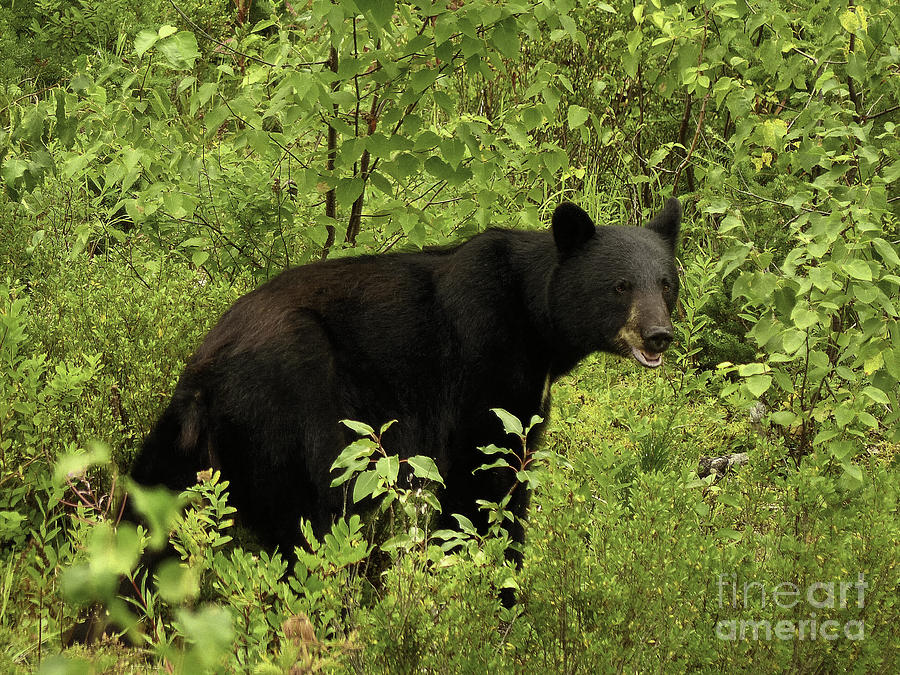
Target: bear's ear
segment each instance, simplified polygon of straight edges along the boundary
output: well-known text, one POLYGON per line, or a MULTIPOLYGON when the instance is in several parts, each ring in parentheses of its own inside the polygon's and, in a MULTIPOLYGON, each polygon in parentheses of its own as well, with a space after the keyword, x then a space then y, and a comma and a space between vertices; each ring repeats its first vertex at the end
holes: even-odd
POLYGON ((554 241, 559 252, 564 255, 572 252, 580 247, 594 235, 596 230, 594 223, 588 214, 578 206, 569 202, 564 202, 555 209, 552 218, 552 226, 554 241))
POLYGON ((678 240, 682 212, 682 208, 679 200, 673 197, 668 199, 664 207, 646 226, 661 236, 669 245, 674 250, 678 240))

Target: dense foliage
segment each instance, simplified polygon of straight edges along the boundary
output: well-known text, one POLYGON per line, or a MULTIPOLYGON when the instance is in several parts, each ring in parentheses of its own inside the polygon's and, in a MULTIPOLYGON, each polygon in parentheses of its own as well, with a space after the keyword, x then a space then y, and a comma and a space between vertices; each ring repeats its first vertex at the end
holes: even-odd
MULTIPOLYGON (((866 0, 596 2, 351 0, 290 2, 19 0, 0 7, 0 625, 3 670, 95 671, 498 671, 897 670, 900 455, 900 133, 900 15, 889 3, 866 0), (462 518, 458 530, 430 530, 440 478, 427 462, 411 458, 415 484, 403 483, 387 430, 365 429, 337 464, 355 497, 375 496, 385 515, 375 523, 342 520, 321 540, 308 531, 294 568, 238 531, 221 476, 208 474, 181 501, 162 493, 132 491, 153 526, 147 533, 117 523, 128 461, 173 388, 183 362, 217 316, 244 292, 287 266, 316 259, 445 243, 493 226, 541 228, 559 200, 576 199, 600 222, 637 223, 673 193, 687 205, 677 346, 662 374, 598 356, 556 386, 549 429, 541 449, 490 448, 489 470, 514 470, 535 489, 523 569, 506 566, 502 530, 483 538, 462 518), (121 624, 143 621, 138 650, 110 642, 63 651, 60 634, 101 598, 121 624), (697 477, 698 456, 747 452, 749 463, 720 480, 697 477), (163 566, 152 580, 138 566, 140 551, 169 541, 186 563, 163 566), (115 598, 119 575, 134 579, 136 602, 115 598), (506 611, 497 599, 504 588, 516 588, 519 605, 506 611)), ((486 505, 498 520, 507 517, 502 503, 486 505)))

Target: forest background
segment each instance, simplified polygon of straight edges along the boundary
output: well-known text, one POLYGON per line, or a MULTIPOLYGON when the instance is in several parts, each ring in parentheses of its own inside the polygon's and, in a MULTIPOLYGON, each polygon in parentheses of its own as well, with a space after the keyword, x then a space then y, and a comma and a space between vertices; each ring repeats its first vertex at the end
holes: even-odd
POLYGON ((835 671, 898 672, 900 634, 897 489, 900 484, 900 231, 900 9, 875 0, 814 1, 378 0, 177 0, 4 0, 0 10, 0 592, 0 669, 12 672, 316 672, 532 672, 835 671), (535 488, 522 570, 503 565, 503 535, 480 536, 462 519, 458 531, 431 531, 434 478, 426 469, 410 486, 380 454, 377 432, 366 441, 372 459, 356 490, 380 499, 392 536, 375 540, 360 520, 342 521, 321 541, 310 535, 293 570, 236 530, 223 481, 203 475, 182 518, 172 496, 145 494, 150 533, 114 527, 127 463, 169 396, 186 358, 219 315, 238 297, 286 267, 319 259, 451 243, 489 227, 542 228, 559 201, 576 200, 600 223, 640 224, 672 194, 685 204, 676 344, 662 372, 596 355, 554 387, 554 404, 544 445, 528 458, 512 447, 509 463, 531 462, 521 477, 535 488), (121 619, 142 619, 140 649, 109 641, 63 650, 61 634, 100 599, 121 619), (187 562, 162 568, 154 581, 137 568, 139 549, 169 539, 187 562), (701 456, 747 459, 723 476, 697 474, 701 456), (131 575, 137 592, 131 604, 114 598, 119 574, 131 575), (374 576, 360 564, 375 549, 386 563, 374 576), (519 604, 504 610, 497 593, 516 588, 519 604))

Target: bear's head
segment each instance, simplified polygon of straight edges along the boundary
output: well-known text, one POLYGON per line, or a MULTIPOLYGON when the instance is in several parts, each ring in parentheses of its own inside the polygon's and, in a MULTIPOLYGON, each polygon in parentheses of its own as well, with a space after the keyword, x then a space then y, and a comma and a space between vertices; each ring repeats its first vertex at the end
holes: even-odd
POLYGON ((570 359, 578 360, 592 351, 604 351, 632 357, 645 367, 658 367, 662 362, 662 354, 673 340, 673 328, 670 317, 679 294, 679 280, 674 260, 681 219, 681 204, 676 198, 670 198, 662 210, 644 227, 596 226, 586 212, 572 203, 562 203, 553 213, 552 226, 559 262, 550 283, 548 302, 556 339, 570 359))

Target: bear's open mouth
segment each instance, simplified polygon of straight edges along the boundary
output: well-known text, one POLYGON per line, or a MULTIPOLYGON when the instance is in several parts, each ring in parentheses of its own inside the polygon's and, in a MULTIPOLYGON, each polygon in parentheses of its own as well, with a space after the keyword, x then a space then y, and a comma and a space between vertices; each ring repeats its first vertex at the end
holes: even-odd
POLYGON ((661 365, 663 358, 661 353, 649 353, 632 346, 631 347, 632 354, 637 361, 648 368, 655 368, 661 365))

